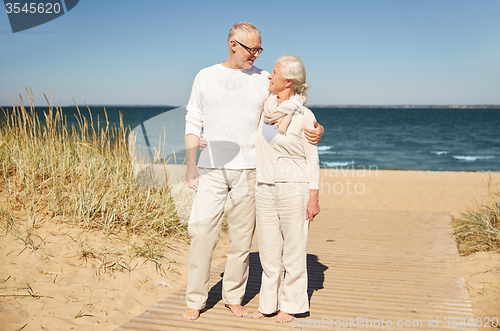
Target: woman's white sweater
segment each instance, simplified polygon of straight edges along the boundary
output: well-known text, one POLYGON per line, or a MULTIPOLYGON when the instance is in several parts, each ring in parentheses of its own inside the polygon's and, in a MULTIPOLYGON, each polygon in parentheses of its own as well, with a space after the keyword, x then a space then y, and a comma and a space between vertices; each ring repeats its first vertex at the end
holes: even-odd
MULTIPOLYGON (((310 189, 319 189, 319 160, 317 146, 309 143, 305 137, 303 130, 305 128, 314 128, 315 116, 307 107, 302 107, 303 113, 293 115, 289 126, 285 134, 278 134, 268 143, 262 134, 263 116, 261 118, 257 132, 256 143, 256 156, 257 182, 271 184, 278 182, 308 182, 310 189)), ((268 107, 266 102, 264 107, 268 107)))

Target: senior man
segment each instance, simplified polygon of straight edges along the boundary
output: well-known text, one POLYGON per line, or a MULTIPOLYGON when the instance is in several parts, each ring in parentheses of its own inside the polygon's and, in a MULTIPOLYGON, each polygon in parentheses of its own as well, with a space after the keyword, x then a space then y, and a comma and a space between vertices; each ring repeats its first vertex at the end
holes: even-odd
MULTIPOLYGON (((233 26, 228 35, 229 56, 225 62, 201 70, 195 78, 187 108, 185 137, 187 170, 185 179, 188 187, 197 190, 188 226, 188 231, 191 242, 188 267, 188 280, 186 292, 187 309, 183 314, 184 318, 194 320, 198 318, 201 310, 205 307, 208 296, 210 269, 213 251, 219 238, 224 207, 228 194, 231 200, 231 207, 228 211, 228 228, 230 241, 223 281, 222 296, 225 304, 235 316, 244 316, 249 313, 241 304, 245 291, 249 269, 249 254, 255 226, 255 137, 263 105, 269 95, 268 88, 268 73, 252 65, 262 52, 260 31, 250 23, 239 22, 233 26), (196 158, 202 127, 208 144, 207 148, 203 150, 197 167, 196 158)), ((323 134, 323 127, 319 125, 305 134, 311 143, 316 144, 323 134)))

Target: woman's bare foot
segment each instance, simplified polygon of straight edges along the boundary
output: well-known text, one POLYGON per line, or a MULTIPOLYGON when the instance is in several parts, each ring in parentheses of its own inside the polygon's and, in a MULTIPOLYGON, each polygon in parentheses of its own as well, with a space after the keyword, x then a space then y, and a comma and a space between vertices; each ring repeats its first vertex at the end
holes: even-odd
POLYGON ((235 316, 240 317, 246 316, 249 312, 242 306, 238 304, 230 305, 226 304, 225 307, 229 308, 235 316))
POLYGON ((291 320, 294 316, 294 314, 289 314, 285 312, 281 311, 279 311, 277 316, 276 321, 278 323, 287 323, 291 322, 291 320))
POLYGON ((200 314, 200 310, 198 310, 189 308, 184 311, 183 316, 186 319, 190 320, 194 320, 198 319, 198 318, 200 314))
POLYGON ((256 311, 252 313, 251 317, 257 319, 262 318, 267 316, 267 314, 264 314, 259 311, 256 311))

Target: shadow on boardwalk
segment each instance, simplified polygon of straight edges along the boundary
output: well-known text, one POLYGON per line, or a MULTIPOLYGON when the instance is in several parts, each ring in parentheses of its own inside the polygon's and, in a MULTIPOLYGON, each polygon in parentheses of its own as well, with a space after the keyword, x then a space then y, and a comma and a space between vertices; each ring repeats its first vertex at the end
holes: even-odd
MULTIPOLYGON (((244 306, 254 299, 260 291, 262 272, 263 272, 258 252, 251 252, 249 257, 250 263, 249 276, 244 297, 241 304, 244 306)), ((320 263, 316 255, 308 254, 307 257, 308 279, 308 289, 307 291, 310 302, 314 292, 323 288, 324 278, 324 271, 328 269, 328 267, 320 263)), ((222 299, 222 282, 223 273, 220 274, 221 279, 211 288, 209 292, 206 306, 202 313, 203 313, 215 307, 222 299)), ((306 312, 305 316, 309 316, 306 312)))

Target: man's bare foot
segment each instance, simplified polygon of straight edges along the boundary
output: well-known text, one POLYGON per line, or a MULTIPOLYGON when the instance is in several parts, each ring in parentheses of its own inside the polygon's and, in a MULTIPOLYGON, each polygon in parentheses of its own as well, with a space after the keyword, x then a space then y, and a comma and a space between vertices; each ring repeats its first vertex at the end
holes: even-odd
POLYGON ((184 311, 183 316, 186 319, 190 320, 194 320, 198 319, 198 318, 200 314, 200 310, 198 310, 189 308, 184 311))
POLYGON ((229 308, 235 316, 240 317, 246 316, 249 312, 242 306, 238 304, 230 305, 226 304, 225 307, 229 308))
POLYGON ((264 314, 259 311, 256 311, 252 313, 251 317, 257 319, 262 318, 267 316, 267 314, 264 314))
POLYGON ((291 320, 294 316, 294 314, 289 314, 285 312, 281 311, 279 311, 277 316, 276 321, 278 323, 287 323, 291 322, 291 320))

